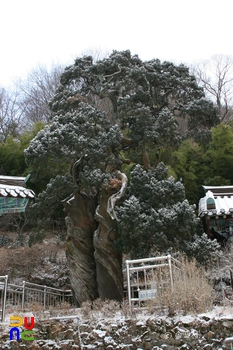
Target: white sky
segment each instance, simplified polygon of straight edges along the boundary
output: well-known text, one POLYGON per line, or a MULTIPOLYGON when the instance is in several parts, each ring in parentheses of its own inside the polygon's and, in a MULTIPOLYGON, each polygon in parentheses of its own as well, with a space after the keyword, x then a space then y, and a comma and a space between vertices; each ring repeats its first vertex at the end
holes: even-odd
POLYGON ((28 72, 40 64, 48 64, 55 63, 72 64, 75 58, 90 49, 106 51, 130 49, 133 54, 138 54, 141 59, 146 60, 156 58, 189 64, 205 59, 209 59, 216 54, 233 55, 232 34, 233 0, 142 0, 10 0, 0 0, 0 26, 1 40, 0 63, 0 86, 5 87, 18 77, 24 78, 28 72))

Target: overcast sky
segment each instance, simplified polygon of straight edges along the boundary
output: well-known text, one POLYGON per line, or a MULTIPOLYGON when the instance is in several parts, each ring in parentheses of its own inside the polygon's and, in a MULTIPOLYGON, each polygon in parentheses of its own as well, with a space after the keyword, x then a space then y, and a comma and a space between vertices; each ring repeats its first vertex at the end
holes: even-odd
POLYGON ((133 54, 138 54, 141 59, 146 60, 156 58, 189 64, 200 60, 207 59, 216 54, 233 55, 233 32, 232 28, 233 4, 232 0, 142 0, 50 0, 0 0, 0 26, 1 40, 0 63, 0 86, 6 87, 14 79, 20 77, 24 78, 28 72, 40 64, 49 65, 53 63, 72 64, 76 57, 91 49, 103 51, 122 50, 130 49, 133 54))

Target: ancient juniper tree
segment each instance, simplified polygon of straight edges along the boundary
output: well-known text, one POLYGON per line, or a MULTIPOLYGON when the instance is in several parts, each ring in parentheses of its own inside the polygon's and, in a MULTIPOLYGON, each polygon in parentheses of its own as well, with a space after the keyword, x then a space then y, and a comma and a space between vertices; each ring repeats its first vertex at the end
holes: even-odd
POLYGON ((179 246, 180 242, 188 240, 196 223, 195 212, 186 200, 183 185, 167 175, 167 171, 164 164, 160 163, 160 149, 166 147, 175 147, 179 142, 180 137, 177 119, 186 118, 189 129, 208 128, 216 121, 216 114, 211 103, 205 100, 203 93, 185 66, 177 66, 169 62, 162 63, 158 60, 143 62, 136 56, 132 56, 129 51, 119 52, 114 51, 109 57, 93 64, 92 57, 77 58, 73 65, 66 68, 61 78, 61 84, 51 103, 53 122, 39 133, 25 153, 28 161, 35 165, 49 159, 50 162, 69 161, 75 187, 73 193, 63 202, 67 216, 67 243, 66 248, 72 286, 77 303, 81 304, 84 300, 92 300, 98 297, 119 299, 123 297, 122 268, 122 252, 131 253, 135 256, 143 256, 150 253, 152 248, 163 250, 170 246, 179 246))

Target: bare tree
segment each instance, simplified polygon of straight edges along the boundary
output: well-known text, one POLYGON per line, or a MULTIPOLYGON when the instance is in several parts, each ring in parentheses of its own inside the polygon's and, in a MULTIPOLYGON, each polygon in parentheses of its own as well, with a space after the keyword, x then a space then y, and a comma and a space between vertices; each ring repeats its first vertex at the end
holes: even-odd
POLYGON ((104 59, 110 56, 110 52, 109 50, 105 50, 100 47, 90 47, 86 49, 81 53, 81 56, 91 56, 93 60, 93 62, 96 62, 104 59))
POLYGON ((7 137, 12 136, 16 137, 19 134, 23 127, 23 117, 24 111, 21 107, 19 103, 19 90, 10 90, 8 91, 3 88, 0 88, 0 141, 5 141, 7 137))
POLYGON ((24 112, 24 118, 28 124, 32 124, 41 121, 45 123, 49 123, 50 117, 50 111, 49 102, 54 95, 60 83, 60 76, 64 69, 64 67, 60 65, 55 65, 49 70, 44 66, 39 66, 30 73, 26 81, 18 81, 16 84, 21 92, 21 108, 24 112))
POLYGON ((193 68, 193 72, 196 76, 199 82, 205 90, 207 96, 214 100, 219 110, 220 116, 222 122, 227 122, 233 118, 233 57, 224 55, 215 55, 210 59, 197 64, 193 68))

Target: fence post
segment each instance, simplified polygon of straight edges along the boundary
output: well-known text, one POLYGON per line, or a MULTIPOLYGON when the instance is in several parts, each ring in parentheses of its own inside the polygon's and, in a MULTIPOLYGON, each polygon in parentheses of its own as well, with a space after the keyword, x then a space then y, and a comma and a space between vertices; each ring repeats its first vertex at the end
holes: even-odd
POLYGON ((46 291, 47 287, 45 285, 44 287, 44 308, 46 308, 46 295, 47 295, 46 291))
POLYGON ((22 310, 24 310, 25 298, 25 286, 26 282, 24 281, 23 282, 22 298, 22 310))
POLYGON ((126 260, 126 264, 127 278, 128 295, 128 299, 130 308, 131 308, 131 292, 130 277, 129 266, 129 262, 130 261, 126 260))
POLYGON ((173 291, 173 277, 172 270, 171 259, 171 255, 169 255, 167 256, 168 260, 169 268, 170 275, 171 287, 173 291))
POLYGON ((3 296, 2 311, 1 321, 4 322, 5 320, 5 315, 6 303, 7 291, 8 279, 8 275, 5 275, 5 280, 4 287, 3 296))

